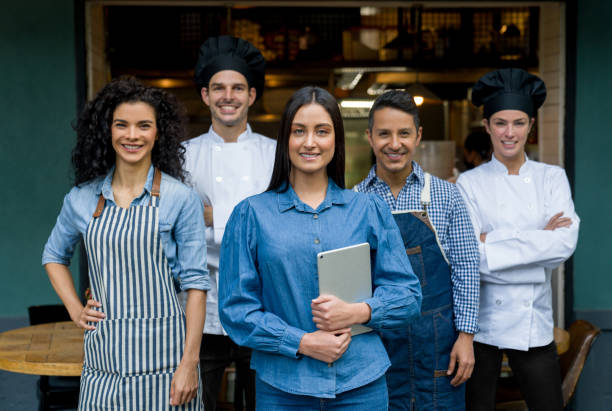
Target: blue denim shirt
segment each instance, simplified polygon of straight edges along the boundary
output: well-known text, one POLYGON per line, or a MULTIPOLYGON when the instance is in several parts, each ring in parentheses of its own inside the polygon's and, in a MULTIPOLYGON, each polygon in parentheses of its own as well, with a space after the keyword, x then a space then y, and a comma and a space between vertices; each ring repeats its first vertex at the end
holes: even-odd
MULTIPOLYGON (((166 174, 162 173, 159 208, 159 231, 165 255, 177 285, 181 290, 194 289, 206 290, 210 289, 206 259, 205 227, 203 217, 203 207, 199 198, 195 192, 177 180, 166 174)), ((76 244, 85 233, 96 207, 101 192, 106 200, 106 207, 116 207, 111 186, 112 177, 114 172, 114 167, 105 177, 101 177, 72 188, 66 196, 56 223, 44 248, 42 259, 42 264, 55 263, 69 265, 76 244)), ((150 191, 152 187, 154 168, 151 166, 142 194, 133 200, 130 206, 149 205, 151 198, 150 191)))
POLYGON ((238 344, 254 348, 251 364, 261 380, 285 392, 326 398, 368 384, 383 375, 390 363, 378 333, 371 332, 354 336, 346 352, 332 365, 298 354, 300 340, 305 333, 317 331, 310 308, 311 300, 319 295, 316 257, 318 252, 368 242, 372 251, 373 297, 364 301, 371 307, 371 320, 366 325, 376 330, 402 328, 420 314, 421 292, 419 282, 412 269, 404 249, 400 233, 387 205, 375 195, 340 189, 330 178, 325 199, 315 210, 301 201, 290 186, 286 192, 270 191, 248 198, 237 205, 227 224, 221 247, 219 295, 220 319, 230 337, 238 344))

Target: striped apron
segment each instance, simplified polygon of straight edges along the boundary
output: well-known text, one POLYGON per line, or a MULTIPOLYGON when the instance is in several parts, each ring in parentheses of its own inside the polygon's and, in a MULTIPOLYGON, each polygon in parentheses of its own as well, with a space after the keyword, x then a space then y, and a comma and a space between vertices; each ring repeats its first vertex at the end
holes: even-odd
POLYGON ((107 317, 96 324, 95 330, 86 330, 84 338, 84 362, 80 388, 79 410, 202 410, 201 384, 196 398, 191 402, 178 407, 171 407, 169 401, 172 376, 182 357, 185 339, 185 316, 176 294, 171 270, 164 254, 159 231, 159 192, 161 173, 156 169, 151 195, 151 204, 147 206, 132 206, 126 209, 116 206, 105 207, 105 198, 100 194, 97 208, 87 228, 85 239, 88 261, 92 298, 102 303, 101 309, 107 317))

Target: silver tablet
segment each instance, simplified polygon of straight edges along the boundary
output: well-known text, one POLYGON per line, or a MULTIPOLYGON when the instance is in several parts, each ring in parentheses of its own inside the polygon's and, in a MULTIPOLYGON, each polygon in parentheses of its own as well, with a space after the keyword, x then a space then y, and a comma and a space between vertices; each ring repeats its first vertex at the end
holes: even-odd
MULTIPOLYGON (((329 294, 334 295, 346 302, 360 302, 372 297, 372 282, 370 262, 370 248, 368 242, 323 252, 317 254, 317 260, 319 280, 319 294, 329 294)), ((351 336, 371 331, 370 328, 360 324, 352 325, 351 336)))

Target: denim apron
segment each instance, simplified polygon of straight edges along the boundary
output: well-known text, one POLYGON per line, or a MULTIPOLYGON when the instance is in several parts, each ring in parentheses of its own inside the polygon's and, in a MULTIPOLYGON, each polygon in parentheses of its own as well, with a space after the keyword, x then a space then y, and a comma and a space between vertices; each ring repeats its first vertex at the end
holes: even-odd
POLYGON ((392 364, 387 373, 387 383, 389 392, 390 410, 430 411, 453 410, 465 410, 465 383, 455 389, 450 383, 452 376, 446 375, 450 357, 450 353, 458 335, 454 325, 453 308, 453 300, 450 265, 441 246, 435 229, 427 213, 427 208, 431 203, 430 187, 431 183, 431 175, 426 172, 424 188, 421 193, 422 210, 397 211, 393 213, 401 233, 406 251, 414 271, 420 281, 423 296, 421 317, 404 330, 386 330, 380 333, 392 364))
POLYGON ((105 319, 95 324, 95 330, 86 330, 84 337, 84 360, 78 410, 201 410, 201 392, 191 402, 178 407, 170 407, 169 400, 172 377, 181 360, 185 339, 185 316, 177 298, 170 267, 165 256, 159 232, 159 195, 161 172, 156 169, 151 194, 150 206, 105 207, 105 198, 100 195, 96 210, 85 234, 92 298, 102 303, 101 309, 106 315, 105 319))

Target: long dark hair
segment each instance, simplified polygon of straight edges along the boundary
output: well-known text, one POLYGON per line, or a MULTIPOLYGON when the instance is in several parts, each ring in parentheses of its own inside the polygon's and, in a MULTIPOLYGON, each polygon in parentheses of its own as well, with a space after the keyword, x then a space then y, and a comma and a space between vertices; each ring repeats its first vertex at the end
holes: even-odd
POLYGON ((327 167, 327 175, 341 188, 345 188, 345 180, 344 176, 345 166, 345 138, 342 117, 336 100, 329 92, 319 87, 307 86, 296 91, 288 101, 281 119, 276 149, 274 167, 268 190, 286 191, 288 189, 291 166, 288 147, 292 122, 297 112, 302 106, 310 104, 317 104, 323 107, 330 115, 334 129, 335 139, 335 149, 333 157, 327 167))
POLYGON ((153 165, 162 171, 184 182, 185 175, 182 167, 184 160, 184 149, 180 143, 185 135, 184 118, 183 112, 174 96, 160 89, 146 86, 133 77, 124 77, 109 82, 83 109, 74 128, 77 134, 77 140, 76 145, 72 152, 72 162, 75 173, 75 184, 78 185, 100 176, 106 175, 115 163, 116 155, 111 142, 111 125, 116 108, 122 103, 133 102, 143 102, 151 106, 155 112, 158 134, 157 139, 151 153, 153 165))

